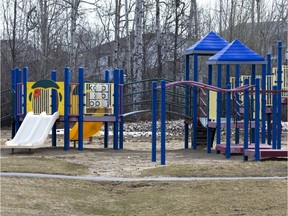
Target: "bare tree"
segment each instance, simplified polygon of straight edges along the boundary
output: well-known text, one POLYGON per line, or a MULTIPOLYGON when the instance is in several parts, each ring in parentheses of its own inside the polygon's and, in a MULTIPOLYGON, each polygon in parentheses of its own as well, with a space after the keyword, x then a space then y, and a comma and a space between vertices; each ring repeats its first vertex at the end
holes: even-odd
POLYGON ((156 28, 156 32, 157 40, 156 38, 157 50, 157 63, 158 61, 157 67, 158 65, 157 74, 158 78, 160 78, 161 77, 163 72, 162 63, 162 52, 161 47, 162 49, 161 33, 160 16, 160 1, 158 0, 156 0, 156 28))

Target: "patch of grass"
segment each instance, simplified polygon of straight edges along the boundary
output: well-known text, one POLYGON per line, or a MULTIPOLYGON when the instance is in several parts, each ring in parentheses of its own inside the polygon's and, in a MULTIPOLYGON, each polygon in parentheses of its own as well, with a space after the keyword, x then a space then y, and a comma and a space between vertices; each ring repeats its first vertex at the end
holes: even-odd
POLYGON ((205 181, 173 182, 96 182, 71 180, 24 178, 15 178, 1 177, 2 190, 1 195, 1 215, 58 215, 128 215, 196 215, 262 215, 286 215, 287 211, 287 180, 252 180, 230 181, 205 181))
POLYGON ((58 159, 53 158, 37 157, 12 157, 8 158, 1 158, 1 171, 4 172, 20 172, 37 173, 54 174, 77 175, 81 175, 88 174, 89 172, 88 167, 85 166, 80 164, 73 163, 58 159))
POLYGON ((261 162, 242 162, 220 163, 183 165, 176 165, 166 166, 145 170, 141 174, 141 176, 160 176, 183 177, 231 177, 264 176, 287 176, 287 161, 265 161, 261 162))

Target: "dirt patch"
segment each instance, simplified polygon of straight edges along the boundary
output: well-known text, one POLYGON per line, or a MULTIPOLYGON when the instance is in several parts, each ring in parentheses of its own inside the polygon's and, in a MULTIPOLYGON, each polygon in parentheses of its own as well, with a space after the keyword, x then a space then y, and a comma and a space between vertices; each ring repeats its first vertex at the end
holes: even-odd
MULTIPOLYGON (((62 160, 71 164, 83 166, 87 167, 88 169, 87 175, 110 177, 137 177, 145 170, 161 167, 160 162, 160 143, 158 140, 157 155, 157 163, 151 163, 151 137, 147 136, 131 137, 133 136, 125 136, 124 146, 124 150, 113 150, 112 141, 111 137, 109 141, 109 148, 104 150, 104 141, 103 137, 94 137, 90 145, 86 140, 84 143, 84 150, 80 151, 73 147, 73 143, 71 141, 70 150, 64 152, 63 147, 64 143, 63 139, 63 135, 57 136, 57 148, 51 148, 51 141, 50 137, 46 140, 44 147, 37 149, 33 149, 30 151, 27 149, 15 149, 14 154, 11 154, 11 149, 3 149, 5 141, 11 138, 11 131, 8 129, 1 129, 1 155, 2 159, 14 159, 37 158, 62 160)), ((183 148, 184 144, 183 137, 171 136, 167 136, 166 146, 167 150, 166 162, 167 166, 205 164, 209 167, 210 165, 217 166, 217 164, 224 164, 223 169, 225 169, 225 164, 232 164, 237 163, 231 169, 237 168, 237 164, 243 163, 243 156, 232 156, 231 159, 227 160, 224 155, 217 155, 213 149, 211 154, 206 154, 206 146, 197 146, 198 150, 186 149, 183 148)))

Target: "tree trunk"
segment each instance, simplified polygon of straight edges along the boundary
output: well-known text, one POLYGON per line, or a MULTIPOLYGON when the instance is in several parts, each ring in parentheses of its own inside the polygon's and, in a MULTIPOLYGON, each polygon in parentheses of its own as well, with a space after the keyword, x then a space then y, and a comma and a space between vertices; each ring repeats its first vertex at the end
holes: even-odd
POLYGON ((41 46, 42 54, 41 61, 40 72, 38 75, 37 79, 46 75, 47 73, 48 75, 48 42, 49 38, 48 27, 48 4, 47 0, 41 0, 39 1, 40 7, 40 15, 41 19, 40 23, 41 23, 40 29, 41 33, 41 46))
POLYGON ((71 21, 70 38, 71 42, 70 46, 69 65, 72 76, 70 76, 74 79, 76 79, 76 49, 75 40, 76 26, 78 11, 80 0, 71 0, 71 4, 70 2, 71 8, 71 21))
POLYGON ((114 46, 114 56, 113 61, 114 67, 119 67, 119 49, 119 36, 120 20, 120 16, 121 0, 115 0, 115 34, 114 39, 115 37, 114 46))
POLYGON ((12 67, 14 68, 16 65, 16 30, 17 14, 17 0, 15 0, 14 3, 14 13, 13 24, 12 43, 12 47, 11 51, 12 61, 12 67))
POLYGON ((128 0, 125 0, 125 19, 126 35, 126 63, 127 61, 126 66, 126 74, 131 76, 131 43, 129 29, 129 19, 128 14, 129 16, 128 12, 129 14, 128 5, 128 0))
MULTIPOLYGON (((142 79, 142 68, 143 50, 143 44, 142 31, 143 33, 142 16, 143 13, 142 8, 142 0, 136 0, 135 17, 135 33, 134 48, 135 52, 134 57, 134 81, 138 81, 142 79)), ((133 103, 141 101, 141 94, 136 94, 133 99, 133 103)), ((134 92, 137 92, 142 91, 142 85, 140 84, 136 84, 134 92)), ((134 109, 135 110, 139 110, 140 106, 135 104, 134 109)))
POLYGON ((160 18, 160 5, 159 0, 156 0, 156 26, 157 46, 157 78, 161 78, 162 76, 162 70, 163 72, 162 63, 162 54, 161 50, 162 46, 161 39, 161 35, 160 18))

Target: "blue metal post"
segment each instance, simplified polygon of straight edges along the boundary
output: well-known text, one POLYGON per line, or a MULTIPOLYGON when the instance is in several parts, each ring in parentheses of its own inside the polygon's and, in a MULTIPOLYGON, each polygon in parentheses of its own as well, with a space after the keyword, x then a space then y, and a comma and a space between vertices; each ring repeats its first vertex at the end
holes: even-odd
POLYGON ((152 162, 156 162, 156 154, 157 136, 157 83, 158 82, 154 81, 152 83, 152 162))
MULTIPOLYGON (((231 141, 230 137, 231 133, 231 101, 231 92, 227 92, 226 95, 226 153, 225 151, 227 160, 229 157, 230 159, 231 145, 231 141)), ((231 89, 231 85, 229 84, 227 84, 227 89, 231 89)))
MULTIPOLYGON (((267 140, 268 144, 271 145, 271 141, 272 133, 271 123, 272 119, 271 114, 268 114, 267 121, 267 137, 268 135, 267 140)), ((272 74, 271 69, 271 54, 268 53, 267 56, 267 75, 271 75, 272 74)))
MULTIPOLYGON (((210 91, 208 91, 208 95, 207 110, 207 153, 211 153, 212 140, 211 135, 211 128, 209 127, 209 123, 211 120, 209 116, 210 110, 210 91)), ((212 65, 208 65, 208 84, 211 85, 212 85, 212 65)))
MULTIPOLYGON (((278 97, 277 93, 273 93, 272 102, 273 106, 272 107, 272 116, 273 120, 271 121, 273 121, 272 136, 272 148, 275 149, 277 148, 277 128, 278 130, 277 126, 279 125, 276 124, 277 120, 277 95, 278 97)), ((273 87, 273 90, 277 91, 277 87, 275 84, 273 87)))
MULTIPOLYGON (((185 104, 186 108, 185 109, 185 113, 187 116, 190 115, 190 108, 191 104, 189 104, 190 98, 191 97, 190 92, 190 86, 186 85, 185 90, 185 104)), ((189 143, 189 126, 187 122, 185 120, 184 131, 184 147, 187 149, 189 146, 188 141, 189 143)), ((185 75, 185 81, 187 81, 191 78, 189 78, 190 73, 189 66, 189 55, 186 55, 185 69, 186 74, 185 75)))
POLYGON ((17 101, 16 105, 17 103, 16 110, 17 108, 16 115, 16 120, 15 124, 16 132, 16 134, 18 130, 20 126, 20 124, 19 115, 17 114, 22 114, 22 109, 21 111, 22 105, 22 88, 20 88, 19 84, 21 84, 21 70, 20 72, 19 68, 17 68, 15 69, 16 75, 16 93, 17 101))
POLYGON ((70 129, 69 122, 70 104, 70 72, 69 68, 66 67, 65 70, 64 88, 64 150, 69 150, 70 138, 70 129))
POLYGON ((120 124, 119 141, 119 148, 122 149, 123 149, 123 142, 124 136, 123 138, 124 134, 123 135, 124 131, 124 124, 123 107, 123 95, 124 85, 123 87, 124 83, 124 70, 122 69, 120 69, 120 86, 121 84, 120 99, 121 101, 120 102, 121 106, 120 111, 121 109, 120 115, 121 113, 120 120, 120 124))
MULTIPOLYGON (((53 89, 52 92, 52 114, 54 114, 57 110, 57 90, 53 89)), ((52 146, 55 147, 57 146, 57 136, 56 129, 56 125, 55 123, 52 129, 52 146)), ((57 75, 56 70, 53 70, 51 74, 51 78, 55 83, 57 80, 57 75)))
POLYGON ((271 55, 269 52, 267 55, 267 75, 271 75, 272 74, 271 69, 271 55))
MULTIPOLYGON (((238 88, 240 85, 240 65, 236 65, 235 68, 235 88, 238 88)), ((240 115, 239 117, 240 109, 240 105, 239 107, 240 100, 239 93, 235 93, 236 105, 236 121, 240 120, 240 115)), ((239 144, 239 137, 240 129, 237 127, 235 130, 235 144, 239 144)))
POLYGON ((23 106, 22 104, 23 108, 23 113, 25 117, 27 113, 27 90, 28 74, 28 69, 29 68, 25 67, 23 69, 23 106))
MULTIPOLYGON (((266 143, 266 111, 266 96, 265 91, 261 96, 261 112, 262 110, 261 117, 261 121, 262 125, 261 130, 261 143, 266 143)), ((266 66, 264 63, 262 66, 262 88, 261 86, 262 91, 266 90, 266 66)))
POLYGON ((226 87, 230 82, 230 65, 226 65, 226 87))
MULTIPOLYGON (((251 85, 255 85, 256 73, 256 65, 252 65, 251 78, 251 82, 250 80, 251 85)), ((255 112, 254 107, 255 103, 254 99, 254 95, 252 93, 251 98, 251 107, 250 107, 252 118, 251 120, 254 120, 253 115, 254 117, 255 112)), ((255 128, 252 128, 251 131, 251 142, 254 143, 255 143, 255 128)))
MULTIPOLYGON (((192 143, 193 149, 196 149, 197 147, 197 123, 198 117, 197 115, 198 107, 197 103, 198 89, 196 86, 193 86, 193 139, 192 143)), ((197 82, 198 80, 198 55, 196 54, 194 54, 194 58, 193 63, 194 63, 193 74, 193 80, 197 82)))
MULTIPOLYGON (((106 122, 104 124, 104 148, 108 148, 109 134, 109 124, 110 123, 106 122)), ((110 81, 110 72, 111 71, 107 70, 105 72, 105 83, 109 83, 110 81)))
POLYGON ((115 118, 114 127, 114 131, 113 136, 114 134, 113 141, 113 146, 114 150, 118 150, 119 146, 118 145, 118 135, 119 121, 118 117, 119 119, 119 69, 114 69, 114 75, 113 73, 114 83, 114 114, 115 118))
MULTIPOLYGON (((244 161, 247 161, 248 159, 247 155, 246 157, 245 154, 245 150, 248 149, 248 145, 249 129, 249 112, 246 112, 244 111, 244 143, 244 161)), ((244 91, 244 110, 249 110, 249 93, 248 89, 244 91)), ((246 78, 244 81, 244 85, 248 85, 249 83, 249 79, 246 78)))
POLYGON ((78 70, 78 83, 79 81, 78 87, 78 91, 79 102, 78 104, 79 106, 78 111, 79 109, 78 115, 79 113, 78 122, 78 150, 82 151, 83 149, 83 130, 84 112, 84 68, 82 67, 81 66, 78 70))
POLYGON ((260 160, 260 79, 258 78, 254 81, 256 81, 255 85, 255 160, 258 161, 260 160))
MULTIPOLYGON (((221 92, 217 92, 217 102, 216 119, 216 145, 219 144, 221 144, 221 112, 222 98, 222 94, 221 92)), ((222 67, 221 65, 217 65, 217 87, 221 88, 222 76, 222 67)), ((217 153, 220 153, 218 150, 217 153)))
POLYGON ((161 165, 165 165, 166 161, 166 125, 165 126, 166 122, 166 84, 165 80, 162 80, 161 83, 161 165))
POLYGON ((12 105, 11 103, 13 117, 12 124, 12 129, 11 134, 13 139, 16 133, 16 124, 15 126, 16 121, 17 111, 16 106, 17 108, 17 103, 16 86, 16 73, 15 69, 12 69, 11 72, 11 80, 12 96, 12 105))
POLYGON ((277 130, 277 149, 281 149, 281 135, 282 131, 281 127, 282 107, 282 99, 280 89, 281 91, 282 83, 282 41, 278 41, 278 50, 277 67, 277 90, 279 90, 277 98, 278 113, 277 130))

